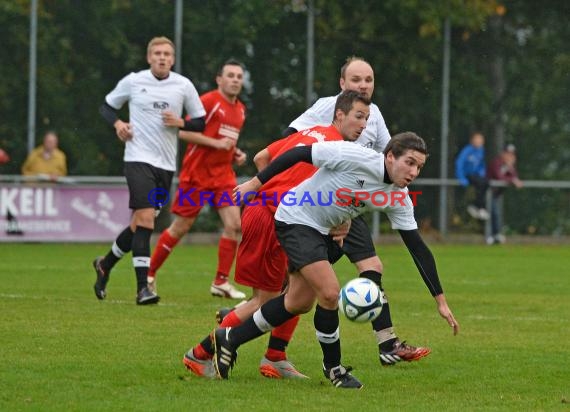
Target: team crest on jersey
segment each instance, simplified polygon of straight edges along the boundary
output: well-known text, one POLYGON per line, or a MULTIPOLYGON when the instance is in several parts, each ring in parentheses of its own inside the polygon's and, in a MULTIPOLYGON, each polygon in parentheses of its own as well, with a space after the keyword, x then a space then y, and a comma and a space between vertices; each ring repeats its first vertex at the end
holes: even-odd
POLYGON ((158 102, 154 102, 153 104, 153 108, 155 109, 162 110, 167 109, 169 108, 169 104, 168 102, 160 101, 158 102))
POLYGON ((357 179, 356 182, 359 186, 361 188, 363 188, 365 181, 362 179, 357 179))

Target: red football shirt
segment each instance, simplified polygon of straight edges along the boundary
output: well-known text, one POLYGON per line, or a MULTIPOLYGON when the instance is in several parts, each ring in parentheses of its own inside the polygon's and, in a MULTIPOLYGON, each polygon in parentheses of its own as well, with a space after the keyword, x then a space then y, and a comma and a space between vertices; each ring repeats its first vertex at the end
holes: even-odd
MULTIPOLYGON (((236 178, 232 167, 235 150, 221 150, 189 143, 186 149, 179 178, 182 182, 199 181, 202 187, 210 185, 219 186, 223 181, 236 178)), ((206 125, 203 134, 214 139, 221 139, 227 137, 237 141, 245 119, 245 105, 237 99, 235 103, 231 103, 217 90, 213 90, 200 97, 206 111, 206 125)))
MULTIPOLYGON (((317 168, 310 164, 301 162, 274 177, 262 186, 256 200, 262 202, 274 213, 283 194, 314 174, 317 168)), ((332 126, 316 126, 299 132, 270 144, 267 148, 272 160, 291 148, 302 145, 307 146, 317 142, 330 141, 338 141, 343 139, 337 129, 332 126)))

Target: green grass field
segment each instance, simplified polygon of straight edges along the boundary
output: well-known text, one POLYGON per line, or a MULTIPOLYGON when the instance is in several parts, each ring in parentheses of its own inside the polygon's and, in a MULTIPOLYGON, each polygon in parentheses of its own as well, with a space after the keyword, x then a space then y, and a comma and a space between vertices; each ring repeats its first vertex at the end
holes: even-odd
MULTIPOLYGON (((321 373, 321 355, 312 324, 312 315, 305 315, 288 350, 290 359, 312 379, 301 381, 280 381, 263 378, 257 368, 267 341, 265 336, 240 348, 237 365, 227 382, 204 380, 187 373, 181 361, 184 352, 214 327, 214 311, 231 302, 210 296, 208 289, 216 266, 216 248, 208 246, 179 246, 159 274, 158 289, 163 301, 155 307, 135 306, 135 281, 129 258, 120 263, 113 272, 106 301, 97 302, 92 290, 94 275, 90 264, 94 256, 105 252, 108 245, 36 244, 1 244, 0 252, 2 288, 0 294, 0 410, 102 410, 245 411, 347 410, 368 411, 393 410, 485 410, 570 410, 570 286, 568 265, 570 254, 567 246, 433 246, 447 299, 462 329, 456 337, 440 316, 403 245, 388 245, 377 248, 386 268, 384 280, 398 334, 413 344, 431 346, 432 354, 421 361, 380 368, 376 344, 369 325, 353 324, 341 318, 343 363, 354 366, 354 373, 366 386, 360 391, 334 389, 321 373)), ((342 284, 355 275, 353 267, 345 259, 336 266, 342 284)))

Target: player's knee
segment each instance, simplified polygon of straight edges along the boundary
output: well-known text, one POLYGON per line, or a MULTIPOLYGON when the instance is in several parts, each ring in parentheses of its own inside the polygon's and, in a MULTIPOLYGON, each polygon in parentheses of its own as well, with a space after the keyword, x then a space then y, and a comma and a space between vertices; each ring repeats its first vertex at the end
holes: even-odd
POLYGON ((338 298, 340 290, 339 290, 338 286, 334 287, 330 286, 332 287, 328 287, 319 294, 318 301, 320 306, 326 309, 336 309, 338 305, 338 298))
POLYGON ((179 218, 177 217, 172 223, 169 229, 170 234, 174 237, 180 239, 189 231, 192 226, 194 219, 184 218, 179 218))
POLYGON ((359 273, 367 271, 374 271, 378 272, 383 273, 383 264, 378 256, 374 256, 357 262, 354 264, 357 266, 359 273))
POLYGON ((291 294, 285 294, 285 307, 288 312, 298 315, 310 312, 313 309, 314 299, 306 299, 292 298, 291 294))
POLYGON ((141 209, 135 211, 131 220, 131 228, 134 232, 137 226, 153 229, 154 227, 154 222, 155 218, 153 209, 141 209))

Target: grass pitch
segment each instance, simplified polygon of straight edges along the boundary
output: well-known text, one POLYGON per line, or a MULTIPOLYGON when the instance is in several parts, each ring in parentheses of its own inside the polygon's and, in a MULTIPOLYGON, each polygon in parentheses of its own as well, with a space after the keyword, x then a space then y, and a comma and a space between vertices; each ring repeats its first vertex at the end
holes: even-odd
MULTIPOLYGON (((36 244, 1 244, 0 253, 2 288, 0 292, 0 410, 145 410, 242 411, 351 410, 366 411, 389 410, 570 410, 570 291, 568 246, 433 246, 447 299, 462 329, 456 338, 438 312, 403 245, 382 245, 377 249, 385 265, 384 285, 390 300, 397 334, 412 344, 432 347, 432 355, 417 362, 380 367, 375 339, 369 326, 341 320, 343 363, 355 367, 354 373, 366 386, 360 391, 334 389, 321 373, 321 352, 314 334, 311 314, 303 317, 288 351, 290 358, 311 380, 280 381, 263 378, 257 368, 267 342, 265 336, 240 348, 238 362, 228 382, 198 379, 185 370, 181 361, 184 352, 214 327, 214 311, 231 302, 210 296, 208 288, 216 267, 216 247, 180 245, 158 275, 158 289, 163 301, 158 306, 140 307, 135 305, 135 280, 129 257, 117 265, 109 283, 107 300, 99 303, 92 292, 94 277, 91 262, 95 255, 104 253, 109 245, 36 244)), ((335 266, 342 283, 355 276, 354 268, 345 259, 335 266)))

